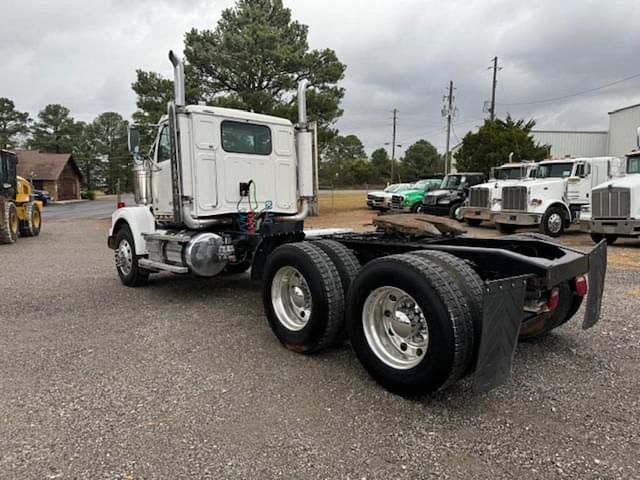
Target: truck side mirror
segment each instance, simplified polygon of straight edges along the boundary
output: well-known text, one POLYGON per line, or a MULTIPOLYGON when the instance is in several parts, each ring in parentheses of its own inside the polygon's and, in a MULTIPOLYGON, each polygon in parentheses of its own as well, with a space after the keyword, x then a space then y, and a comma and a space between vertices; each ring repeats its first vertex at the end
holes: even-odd
POLYGON ((139 149, 140 139, 140 133, 136 125, 129 125, 128 132, 128 149, 131 154, 138 153, 139 149))

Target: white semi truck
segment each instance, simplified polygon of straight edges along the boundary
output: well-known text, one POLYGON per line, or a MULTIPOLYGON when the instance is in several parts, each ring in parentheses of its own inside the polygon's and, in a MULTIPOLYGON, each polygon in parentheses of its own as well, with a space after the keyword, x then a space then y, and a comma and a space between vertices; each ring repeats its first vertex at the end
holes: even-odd
POLYGON ((640 151, 636 150, 626 155, 625 175, 602 184, 594 188, 589 213, 590 219, 586 221, 593 241, 597 243, 605 239, 610 246, 620 237, 640 238, 640 151))
POLYGON ((502 191, 501 211, 492 217, 496 225, 502 233, 512 233, 521 227, 539 226, 541 232, 552 237, 558 237, 573 223, 579 223, 581 208, 591 202, 591 190, 597 185, 618 175, 620 167, 620 159, 613 157, 594 157, 590 158, 571 158, 539 162, 535 180, 505 187, 502 191))
POLYGON ((494 168, 491 170, 490 181, 470 188, 469 196, 462 210, 462 214, 465 221, 472 226, 478 226, 484 221, 493 221, 493 215, 501 210, 502 189, 507 186, 515 185, 521 183, 522 181, 535 178, 537 167, 537 163, 533 162, 524 162, 514 163, 510 162, 494 168))
POLYGON ((136 205, 115 210, 107 242, 114 251, 117 272, 124 285, 134 287, 147 284, 151 275, 165 272, 203 277, 231 274, 251 269, 251 278, 262 281, 262 298, 268 322, 282 344, 295 352, 312 354, 344 340, 345 333, 362 365, 383 387, 402 395, 419 395, 447 387, 466 374, 474 371, 474 390, 483 392, 502 383, 508 376, 517 339, 541 336, 574 317, 589 290, 583 328, 592 327, 599 318, 605 274, 606 242, 599 243, 589 255, 562 247, 546 238, 524 235, 495 239, 468 238, 443 224, 440 236, 402 233, 402 229, 363 233, 337 233, 306 238, 304 223, 314 191, 314 139, 307 120, 305 100, 306 80, 298 88, 298 122, 242 111, 206 106, 185 105, 182 61, 170 52, 175 74, 175 101, 169 102, 167 115, 160 122, 151 158, 143 159, 139 156, 137 128, 130 129, 130 150, 135 154, 136 205))

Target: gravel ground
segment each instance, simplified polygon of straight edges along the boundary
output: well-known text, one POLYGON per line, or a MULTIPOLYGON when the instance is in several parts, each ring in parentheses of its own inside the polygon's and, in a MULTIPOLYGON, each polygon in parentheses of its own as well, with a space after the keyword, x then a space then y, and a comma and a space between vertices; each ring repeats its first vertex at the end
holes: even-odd
MULTIPOLYGON (((105 240, 106 223, 97 221, 47 222, 40 237, 0 247, 0 412, 0 478, 56 478, 127 479, 152 478, 638 478, 640 441, 640 355, 638 326, 640 265, 609 269, 602 321, 588 332, 581 332, 578 322, 571 322, 543 340, 518 345, 513 378, 508 384, 483 396, 472 395, 468 381, 422 401, 409 401, 388 393, 368 378, 347 346, 315 356, 300 356, 283 349, 270 332, 261 307, 259 288, 244 275, 206 280, 159 275, 144 289, 128 289, 119 284, 105 240)), ((639 243, 612 251, 640 251, 639 243)))

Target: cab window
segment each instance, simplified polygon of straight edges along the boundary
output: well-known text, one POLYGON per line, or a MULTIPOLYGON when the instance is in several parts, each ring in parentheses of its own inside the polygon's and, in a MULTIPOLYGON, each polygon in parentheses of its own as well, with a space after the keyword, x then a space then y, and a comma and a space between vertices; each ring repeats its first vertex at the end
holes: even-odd
POLYGON ((170 138, 169 129, 167 126, 164 126, 160 134, 158 141, 157 159, 158 163, 165 161, 170 160, 171 156, 171 142, 170 138))
POLYGON ((221 125, 222 141, 222 146, 225 151, 231 153, 251 154, 260 155, 270 155, 272 151, 272 145, 271 130, 268 126, 224 120, 221 125))

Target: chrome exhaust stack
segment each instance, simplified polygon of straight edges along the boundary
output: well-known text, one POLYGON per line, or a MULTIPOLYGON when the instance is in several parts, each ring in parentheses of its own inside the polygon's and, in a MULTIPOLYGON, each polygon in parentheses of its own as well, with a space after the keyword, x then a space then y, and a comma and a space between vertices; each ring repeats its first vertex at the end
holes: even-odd
POLYGON ((289 221, 294 222, 303 220, 308 216, 310 208, 310 203, 314 196, 314 171, 313 148, 313 134, 308 128, 308 123, 306 99, 306 92, 309 82, 306 78, 298 82, 298 123, 296 126, 296 149, 298 164, 298 193, 300 201, 298 211, 295 215, 275 217, 277 221, 289 221))
POLYGON ((169 53, 169 58, 174 68, 174 90, 175 102, 177 106, 185 106, 186 102, 185 97, 185 86, 184 63, 180 57, 179 57, 171 50, 169 53))

